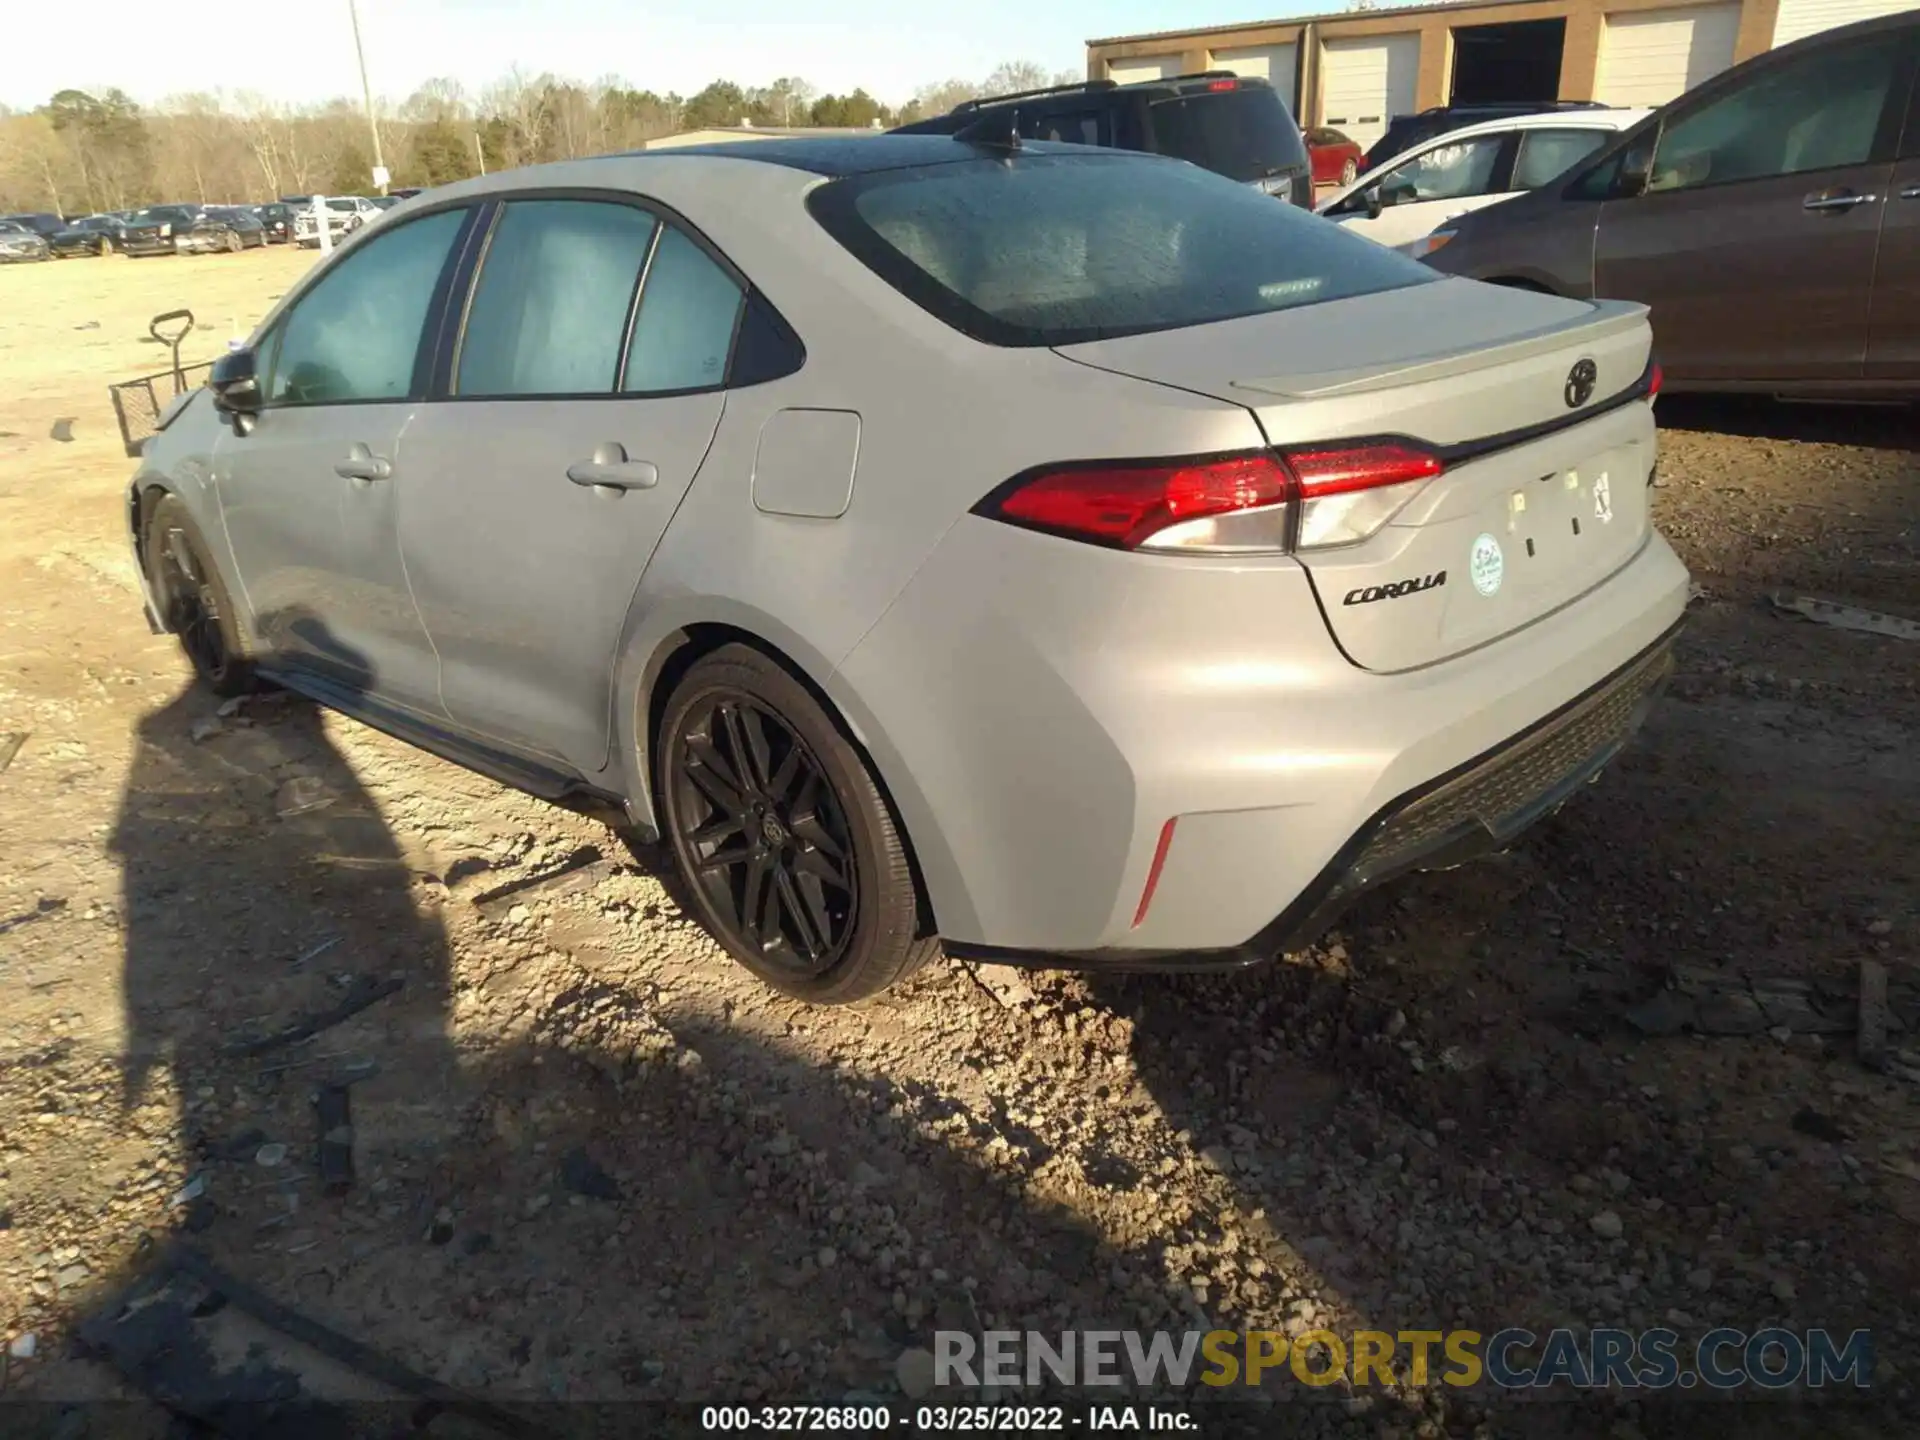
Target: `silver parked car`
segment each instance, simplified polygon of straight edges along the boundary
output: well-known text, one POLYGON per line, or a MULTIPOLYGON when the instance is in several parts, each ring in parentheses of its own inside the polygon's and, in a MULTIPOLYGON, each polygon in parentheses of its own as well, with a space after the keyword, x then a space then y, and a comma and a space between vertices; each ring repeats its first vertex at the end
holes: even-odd
POLYGON ((696 912, 731 953, 770 984, 813 1001, 855 1000, 906 976, 931 953, 1113 965, 1234 964, 1273 953, 1384 877, 1504 843, 1597 772, 1628 738, 1665 674, 1688 578, 1648 519, 1657 381, 1645 311, 1457 281, 1216 175, 1170 158, 1060 145, 909 136, 783 141, 571 162, 440 187, 392 211, 307 276, 151 441, 130 488, 130 524, 153 622, 179 633, 205 681, 224 694, 269 678, 491 776, 557 800, 609 803, 670 846, 696 912))

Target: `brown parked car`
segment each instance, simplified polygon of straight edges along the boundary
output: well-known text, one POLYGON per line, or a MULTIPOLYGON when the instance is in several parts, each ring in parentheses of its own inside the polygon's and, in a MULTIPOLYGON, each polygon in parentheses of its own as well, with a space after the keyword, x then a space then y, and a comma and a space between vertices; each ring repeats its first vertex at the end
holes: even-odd
POLYGON ((1648 303, 1668 388, 1843 395, 1920 395, 1920 11, 1826 31, 1744 63, 1670 103, 1558 182, 1505 204, 1471 213, 1439 231, 1427 263, 1450 273, 1582 298, 1624 298, 1648 303))

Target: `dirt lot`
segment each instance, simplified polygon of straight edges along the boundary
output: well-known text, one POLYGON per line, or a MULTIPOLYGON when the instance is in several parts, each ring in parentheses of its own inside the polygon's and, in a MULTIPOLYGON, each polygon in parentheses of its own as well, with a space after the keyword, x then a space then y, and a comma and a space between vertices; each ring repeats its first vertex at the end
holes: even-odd
POLYGON ((0 781, 0 1301, 8 1394, 67 1400, 132 1392, 71 1342, 74 1326, 174 1235, 277 1298, 422 1372, 497 1399, 816 1399, 897 1392, 897 1361, 933 1329, 1674 1326, 1873 1328, 1878 1362, 1874 1394, 1713 1406, 1686 1392, 1529 1407, 1436 1385, 1357 1395, 1280 1383, 1237 1399, 1279 1434, 1897 1434, 1919 1376, 1920 1082, 1861 1066, 1848 1028, 1863 959, 1892 971, 1897 1050, 1914 1037, 1920 895, 1920 645, 1782 617, 1765 597, 1801 588, 1920 618, 1920 432, 1898 413, 1666 401, 1659 517, 1702 585, 1674 686, 1637 748, 1507 856, 1381 893, 1320 947, 1234 978, 1097 978, 934 966, 902 993, 853 1011, 810 1011, 759 990, 686 920, 653 862, 597 828, 296 702, 255 702, 225 720, 140 617, 121 522, 122 456, 103 386, 162 366, 145 318, 185 303, 210 324, 189 359, 250 325, 312 259, 280 250, 201 259, 95 260, 0 270, 0 731, 27 735, 0 781), (316 1174, 314 1087, 351 1079, 357 1181, 329 1196, 316 1174), (307 1043, 233 1052, 390 977, 404 986, 307 1043), (591 845, 608 859, 572 879, 508 893, 591 845))

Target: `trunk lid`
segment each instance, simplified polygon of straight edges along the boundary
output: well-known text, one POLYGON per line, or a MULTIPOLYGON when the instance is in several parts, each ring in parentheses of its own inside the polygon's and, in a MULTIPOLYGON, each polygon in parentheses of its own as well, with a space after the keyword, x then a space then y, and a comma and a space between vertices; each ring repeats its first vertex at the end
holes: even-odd
POLYGON ((1651 533, 1648 482, 1656 450, 1650 405, 1608 403, 1633 391, 1645 375, 1652 345, 1645 307, 1624 302, 1582 302, 1452 280, 1227 322, 1060 348, 1070 360, 1246 405, 1276 448, 1389 437, 1419 441, 1447 462, 1441 475, 1396 488, 1401 506, 1388 522, 1357 543, 1299 550, 1335 640, 1357 667, 1389 673, 1436 663, 1518 630, 1578 599, 1632 561, 1651 533))

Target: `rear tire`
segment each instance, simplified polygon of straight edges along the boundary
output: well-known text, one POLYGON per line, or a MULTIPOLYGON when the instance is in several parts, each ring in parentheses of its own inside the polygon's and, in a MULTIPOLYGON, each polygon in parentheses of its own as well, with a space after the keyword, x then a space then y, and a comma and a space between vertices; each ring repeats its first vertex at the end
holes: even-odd
POLYGON ((1357 166, 1355 161, 1348 159, 1343 166, 1340 179, 1341 186, 1351 186, 1357 177, 1357 166))
POLYGON ((699 919, 735 960, 779 992, 814 1004, 845 1004, 870 997, 911 976, 939 949, 937 939, 918 939, 918 893, 904 839, 864 758, 812 694, 773 659, 749 646, 734 644, 696 661, 667 700, 655 749, 661 826, 699 919))
POLYGON ((170 494, 160 500, 146 526, 142 556, 164 627, 178 638, 200 681, 223 699, 249 693, 261 687, 251 664, 245 659, 234 609, 226 585, 209 558, 209 549, 183 504, 170 494))

